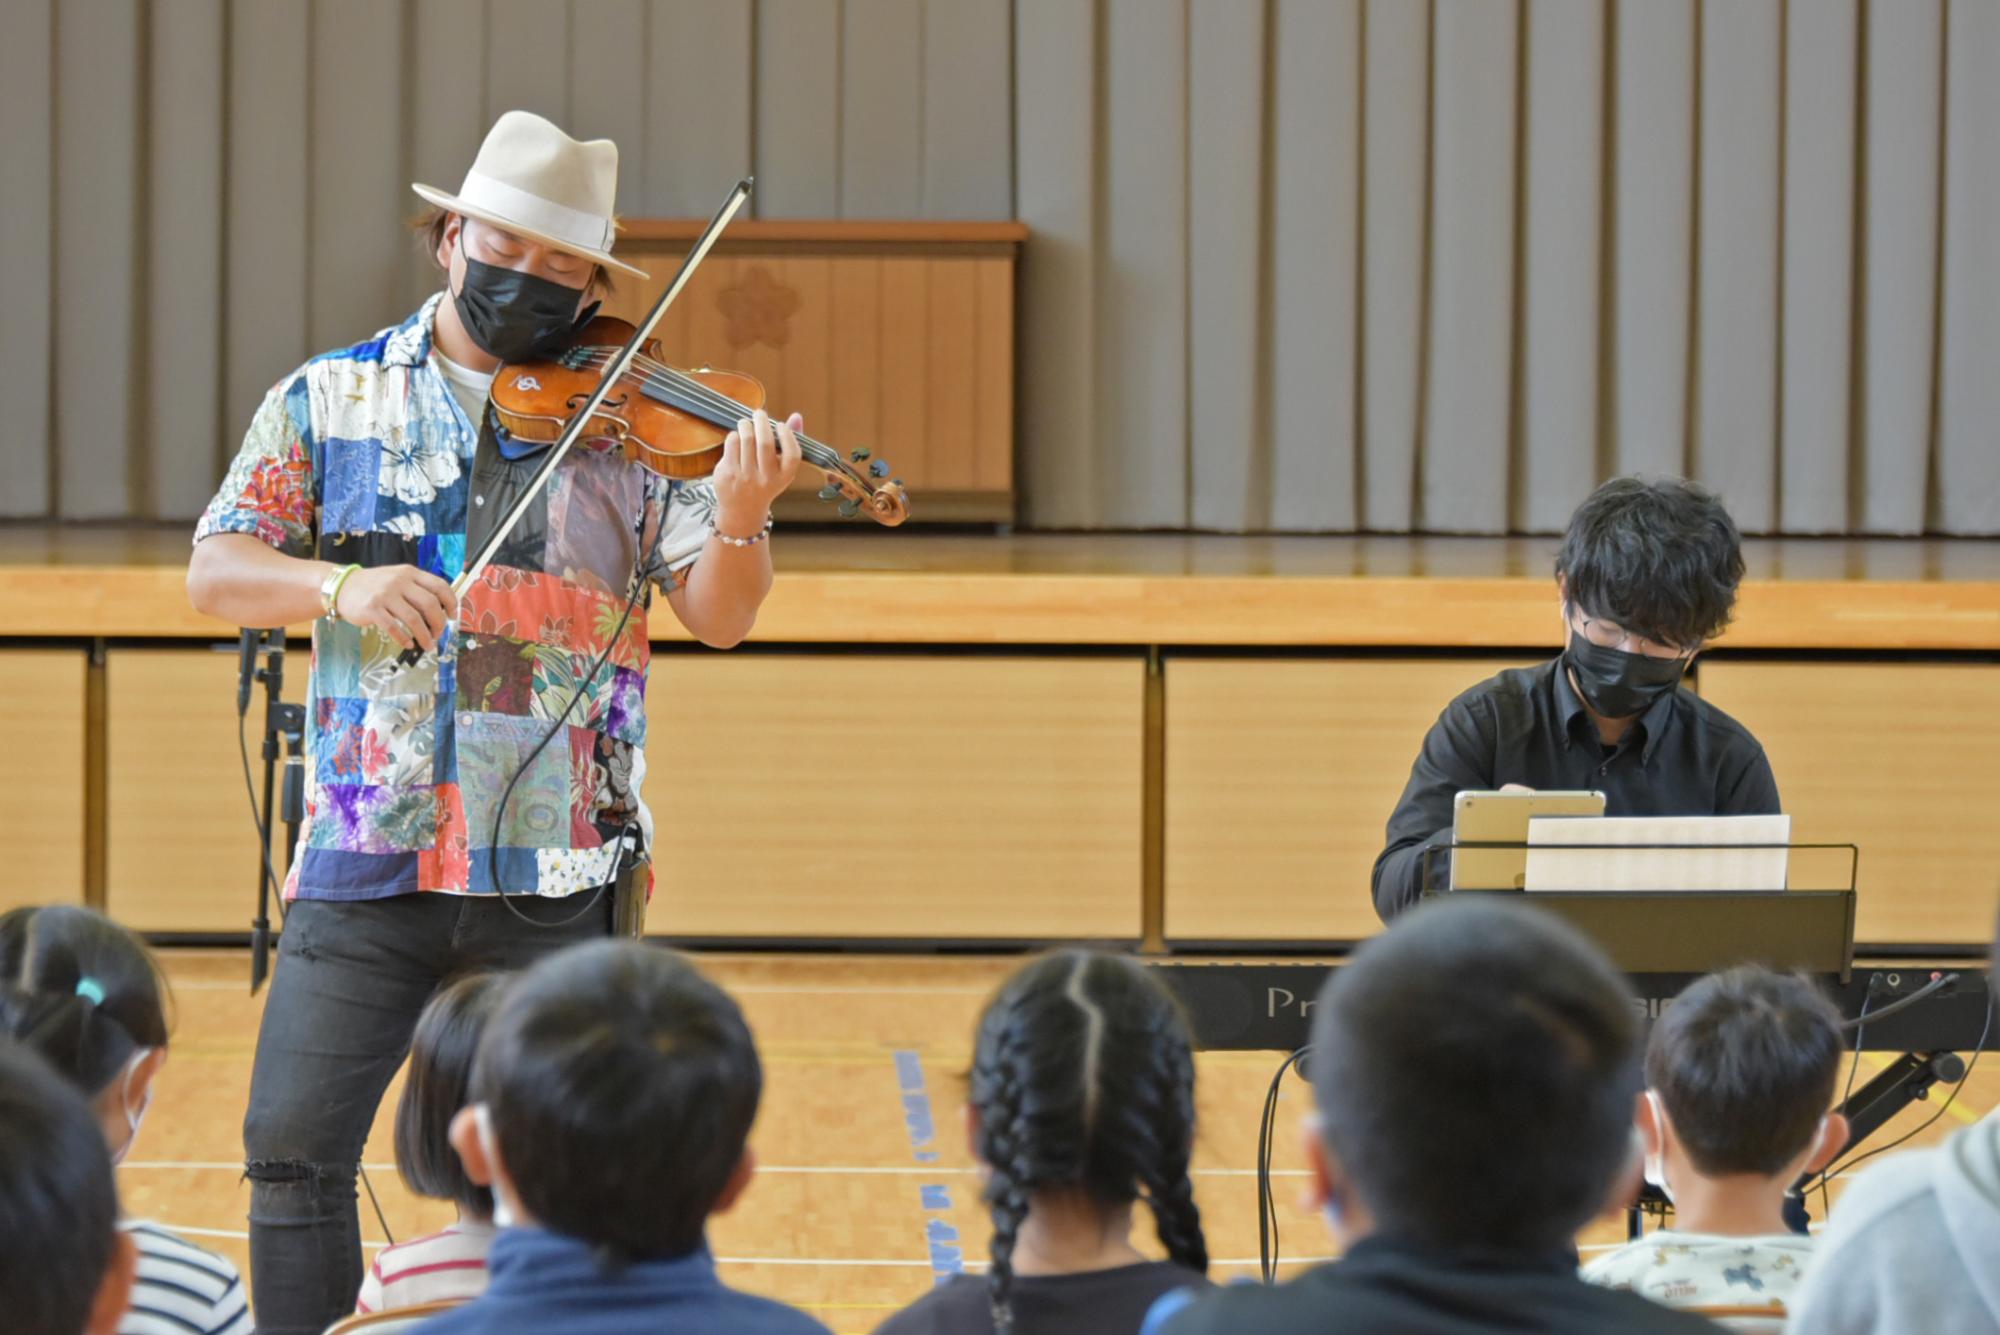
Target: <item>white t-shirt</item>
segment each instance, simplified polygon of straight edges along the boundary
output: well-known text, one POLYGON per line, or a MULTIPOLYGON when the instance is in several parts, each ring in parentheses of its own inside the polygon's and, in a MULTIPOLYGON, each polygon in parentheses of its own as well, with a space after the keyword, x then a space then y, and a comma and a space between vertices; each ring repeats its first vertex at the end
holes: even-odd
POLYGON ((447 358, 433 343, 431 357, 450 391, 468 417, 476 434, 482 423, 482 415, 498 370, 478 373, 447 358))
POLYGON ((441 1301, 468 1300, 483 1293, 487 1284, 486 1260, 497 1231, 492 1224, 458 1222, 437 1233, 387 1247, 381 1251, 365 1275, 357 1302, 357 1312, 365 1314, 441 1301))
POLYGON ((1793 1298, 1814 1243, 1810 1237, 1788 1233, 1750 1237, 1692 1233, 1663 1228, 1583 1265, 1582 1278, 1604 1287, 1628 1289, 1659 1303, 1673 1307, 1768 1306, 1782 1313, 1793 1298))

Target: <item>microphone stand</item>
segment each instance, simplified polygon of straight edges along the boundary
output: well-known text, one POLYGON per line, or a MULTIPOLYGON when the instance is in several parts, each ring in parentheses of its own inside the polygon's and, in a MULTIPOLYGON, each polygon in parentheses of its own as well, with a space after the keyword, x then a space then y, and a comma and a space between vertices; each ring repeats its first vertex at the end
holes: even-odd
MULTIPOLYGON (((259 837, 256 910, 251 925, 251 995, 257 994, 268 976, 271 929, 269 914, 272 894, 277 892, 282 920, 282 884, 272 883, 277 874, 269 854, 275 822, 285 825, 284 866, 288 873, 304 815, 303 704, 282 701, 284 677, 284 631, 244 629, 245 664, 252 662, 261 648, 265 662, 252 675, 266 687, 262 736, 262 804, 255 814, 259 837), (278 791, 276 772, 282 749, 285 771, 281 795, 278 791)), ((244 700, 249 681, 242 683, 238 700, 244 700)))

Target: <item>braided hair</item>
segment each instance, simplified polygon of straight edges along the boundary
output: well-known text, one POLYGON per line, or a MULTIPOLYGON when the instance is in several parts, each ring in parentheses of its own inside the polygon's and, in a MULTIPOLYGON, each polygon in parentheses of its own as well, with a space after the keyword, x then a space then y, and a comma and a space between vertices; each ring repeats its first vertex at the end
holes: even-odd
POLYGON ((1001 1335, 1012 1334, 1013 1253, 1034 1192, 1076 1188, 1111 1211, 1144 1197, 1153 1212, 1159 1236, 1173 1262, 1205 1273, 1209 1258, 1189 1174, 1195 1114, 1193 1057, 1187 1028, 1174 999, 1133 960, 1073 949, 1039 958, 1012 974, 988 1004, 979 1021, 969 1094, 978 1119, 977 1152, 991 1171, 985 1195, 993 1223, 988 1287, 995 1329, 1001 1335))
POLYGON ((17 908, 0 915, 0 1032, 33 1048, 92 1099, 116 1080, 139 1049, 166 1047, 169 1028, 167 988, 154 958, 134 934, 91 909, 71 905, 17 908))

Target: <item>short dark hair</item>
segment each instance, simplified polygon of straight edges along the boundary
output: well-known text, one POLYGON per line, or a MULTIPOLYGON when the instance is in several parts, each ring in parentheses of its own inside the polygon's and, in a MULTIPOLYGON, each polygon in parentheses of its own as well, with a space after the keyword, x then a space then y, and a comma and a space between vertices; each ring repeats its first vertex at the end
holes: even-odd
MULTIPOLYGON (((436 267, 443 268, 436 258, 450 220, 465 216, 436 206, 432 206, 411 220, 410 228, 419 237, 426 257, 436 267)), ((610 291, 613 285, 613 274, 609 267, 601 262, 595 262, 589 280, 584 289, 587 294, 602 296, 610 291)))
POLYGON ((629 941, 599 941, 570 947, 536 963, 510 986, 481 1043, 473 1071, 472 1096, 488 1105, 506 1170, 527 1213, 547 1228, 588 1242, 613 1260, 665 1259, 690 1253, 702 1243, 706 1221, 739 1164, 761 1097, 761 1069, 750 1030, 734 1000, 677 954, 629 941))
POLYGON ((1640 1088, 1637 1009, 1622 977, 1596 947, 1546 910, 1467 893, 1427 904, 1401 917, 1332 973, 1318 1000, 1308 1063, 1325 1141, 1382 1230, 1428 1246, 1532 1250, 1563 1246, 1599 1211, 1631 1151, 1634 1101, 1640 1088))
POLYGON ((969 1093, 979 1119, 978 1153, 991 1170, 985 1193, 994 1224, 988 1285, 997 1328, 1012 1326, 1013 1251, 1034 1191, 1075 1187, 1106 1207, 1128 1206, 1144 1193, 1169 1258, 1195 1271, 1208 1269, 1207 1247, 1188 1172, 1195 1121, 1195 1071, 1190 1033, 1176 1000, 1136 960, 1079 949, 1043 956, 1022 966, 1001 985, 978 1021, 969 1093))
POLYGON ((0 1029, 36 1051, 93 1099, 118 1077, 138 1049, 165 1047, 169 1034, 168 992, 156 960, 136 935, 94 910, 74 905, 17 908, 0 915, 0 1029))
POLYGON ((491 1189, 472 1182, 449 1140, 453 1117, 469 1102, 470 1073, 483 1032, 503 993, 506 976, 491 972, 464 975, 438 990, 420 1015, 412 1040, 409 1070, 396 1110, 394 1129, 395 1159, 402 1180, 416 1196, 454 1201, 466 1217, 489 1220, 494 1210, 491 1189))
POLYGON ((1738 529, 1718 497, 1701 485, 1679 478, 1619 477, 1600 485, 1572 514, 1554 569, 1565 580, 1567 600, 1588 616, 1604 618, 1658 643, 1687 649, 1713 638, 1728 625, 1745 568, 1738 529))
POLYGON ((1744 965, 1699 979, 1673 999, 1653 1026, 1644 1063, 1646 1083, 1661 1097, 1676 1137, 1696 1170, 1705 1175, 1776 1174, 1809 1147, 1816 1129, 1832 1104, 1843 1048, 1838 1010, 1809 979, 1744 965))
POLYGON ((0 1040, 0 1240, 0 1300, 6 1304, 6 1329, 16 1335, 77 1335, 85 1328, 114 1254, 118 1208, 109 1150, 95 1116, 76 1086, 27 1047, 0 1040))

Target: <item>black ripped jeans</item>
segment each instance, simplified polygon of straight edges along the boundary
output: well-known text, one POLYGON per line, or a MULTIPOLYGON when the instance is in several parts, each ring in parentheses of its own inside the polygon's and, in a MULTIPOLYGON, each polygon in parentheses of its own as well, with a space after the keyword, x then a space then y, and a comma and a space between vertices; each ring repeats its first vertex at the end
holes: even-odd
MULTIPOLYGON (((495 898, 430 893, 359 902, 295 901, 284 922, 278 962, 262 1020, 244 1129, 246 1171, 250 1181, 250 1250, 256 1319, 261 1332, 316 1334, 353 1310, 364 1268, 357 1208, 357 1165, 383 1094, 406 1055, 419 1012, 440 984, 465 971, 518 968, 571 942, 604 937, 611 931, 613 895, 608 888, 581 918, 560 928, 530 925, 495 898)), ((542 924, 573 918, 595 891, 557 899, 514 898, 511 905, 542 924)))

